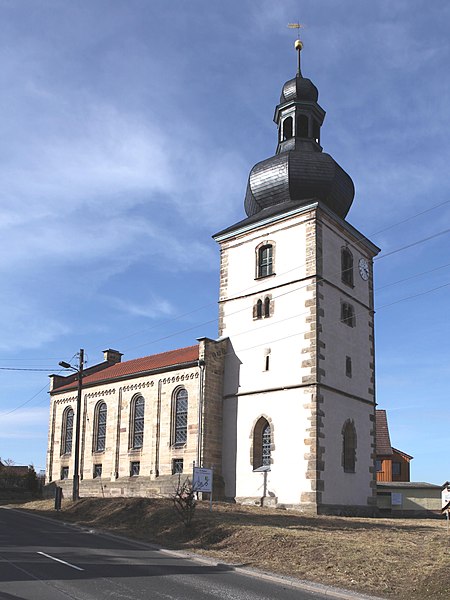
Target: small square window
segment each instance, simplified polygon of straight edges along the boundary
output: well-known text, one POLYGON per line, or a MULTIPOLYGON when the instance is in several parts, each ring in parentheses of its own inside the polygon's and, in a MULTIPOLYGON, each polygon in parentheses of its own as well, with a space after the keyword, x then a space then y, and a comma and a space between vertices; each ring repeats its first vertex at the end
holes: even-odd
POLYGON ((139 476, 140 472, 140 462, 138 461, 134 461, 130 463, 130 476, 139 476))
POLYGON ((101 478, 102 474, 102 464, 95 464, 94 467, 93 477, 96 478, 101 478))
POLYGON ((382 461, 380 460, 376 460, 376 472, 381 472, 382 470, 382 461))
POLYGON ((183 459, 173 459, 172 464, 172 474, 176 474, 183 473, 183 459))
POLYGON ((61 468, 61 480, 68 479, 69 475, 69 467, 66 466, 61 468))

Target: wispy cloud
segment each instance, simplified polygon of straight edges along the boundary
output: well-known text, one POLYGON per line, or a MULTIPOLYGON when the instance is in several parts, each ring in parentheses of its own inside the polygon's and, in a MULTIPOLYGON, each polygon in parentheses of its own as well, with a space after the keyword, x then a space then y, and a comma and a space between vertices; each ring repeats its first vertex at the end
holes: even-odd
POLYGON ((49 412, 48 407, 35 407, 37 408, 20 409, 10 414, 2 414, 0 421, 0 441, 2 438, 15 439, 35 439, 42 436, 43 429, 48 427, 49 412))
POLYGON ((175 309, 170 301, 160 298, 152 297, 145 303, 127 302, 123 300, 117 299, 112 300, 112 304, 116 309, 133 316, 138 316, 152 319, 156 319, 162 316, 173 316, 175 313, 175 309))

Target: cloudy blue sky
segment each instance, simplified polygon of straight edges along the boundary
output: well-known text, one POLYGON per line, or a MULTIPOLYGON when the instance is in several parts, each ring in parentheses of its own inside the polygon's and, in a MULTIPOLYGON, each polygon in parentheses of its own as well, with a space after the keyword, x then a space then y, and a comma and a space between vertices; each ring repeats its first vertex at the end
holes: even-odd
POLYGON ((294 34, 286 24, 298 19, 304 24, 303 72, 319 87, 319 102, 328 113, 322 131, 322 145, 353 178, 357 193, 348 220, 383 249, 376 263, 376 302, 377 398, 380 407, 387 409, 393 445, 412 455, 412 479, 437 483, 450 479, 447 456, 450 420, 450 233, 450 194, 450 69, 450 4, 445 0, 361 0, 230 0, 226 2, 203 0, 0 0, 0 228, 2 237, 0 339, 0 457, 44 469, 48 418, 48 373, 57 371, 59 360, 70 361, 82 346, 90 365, 100 361, 103 348, 118 348, 128 359, 195 343, 196 337, 217 335, 218 250, 210 235, 242 218, 246 182, 251 166, 275 152, 277 132, 271 118, 283 83, 295 74, 294 34))

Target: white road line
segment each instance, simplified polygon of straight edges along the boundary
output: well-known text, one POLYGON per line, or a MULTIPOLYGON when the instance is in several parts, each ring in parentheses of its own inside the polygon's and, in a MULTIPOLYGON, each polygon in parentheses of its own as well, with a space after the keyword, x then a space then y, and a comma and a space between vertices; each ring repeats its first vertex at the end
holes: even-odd
POLYGON ((77 570, 81 571, 85 570, 84 569, 74 565, 65 561, 52 556, 43 552, 37 552, 37 554, 39 554, 58 562, 66 565, 77 570))

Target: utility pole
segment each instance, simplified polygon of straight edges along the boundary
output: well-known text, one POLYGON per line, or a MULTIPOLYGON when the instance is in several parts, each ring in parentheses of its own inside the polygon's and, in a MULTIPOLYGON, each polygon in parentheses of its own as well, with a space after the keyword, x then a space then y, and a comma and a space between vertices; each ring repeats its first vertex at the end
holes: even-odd
POLYGON ((76 422, 75 439, 74 464, 73 483, 73 493, 72 497, 73 501, 79 500, 79 457, 80 435, 81 411, 82 387, 82 382, 84 359, 84 349, 80 349, 79 354, 79 366, 77 372, 78 376, 77 397, 76 422))

